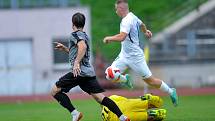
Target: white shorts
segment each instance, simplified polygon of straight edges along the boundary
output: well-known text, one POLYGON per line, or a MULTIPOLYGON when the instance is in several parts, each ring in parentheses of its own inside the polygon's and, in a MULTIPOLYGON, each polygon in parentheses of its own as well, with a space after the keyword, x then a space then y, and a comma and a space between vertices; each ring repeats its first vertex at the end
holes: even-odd
POLYGON ((122 74, 127 68, 130 68, 135 72, 143 77, 143 79, 148 78, 151 76, 152 76, 152 74, 145 60, 144 56, 130 59, 131 58, 120 57, 118 56, 114 61, 111 66, 114 67, 118 68, 122 74))

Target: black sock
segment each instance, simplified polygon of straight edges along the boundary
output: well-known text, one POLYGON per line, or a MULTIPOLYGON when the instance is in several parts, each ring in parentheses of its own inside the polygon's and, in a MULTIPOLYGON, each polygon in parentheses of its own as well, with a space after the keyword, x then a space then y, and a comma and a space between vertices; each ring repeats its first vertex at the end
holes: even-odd
POLYGON ((114 101, 113 101, 107 97, 104 97, 104 98, 101 103, 101 104, 105 106, 111 111, 117 115, 119 118, 122 114, 122 112, 121 111, 114 101))
POLYGON ((75 109, 71 102, 70 101, 69 97, 64 93, 60 92, 56 93, 53 97, 65 108, 70 112, 72 112, 74 109, 75 111, 75 109))

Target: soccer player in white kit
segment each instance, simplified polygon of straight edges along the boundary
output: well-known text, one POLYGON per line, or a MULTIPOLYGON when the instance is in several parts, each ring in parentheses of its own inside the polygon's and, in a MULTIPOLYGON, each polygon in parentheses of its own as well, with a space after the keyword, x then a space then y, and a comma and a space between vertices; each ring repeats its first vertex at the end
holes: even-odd
MULTIPOLYGON (((174 105, 177 106, 178 104, 178 97, 176 91, 176 89, 172 88, 171 88, 163 81, 157 78, 153 77, 151 72, 146 63, 143 51, 140 47, 139 42, 139 29, 141 29, 144 34, 147 38, 151 38, 153 36, 152 35, 151 31, 147 29, 144 23, 136 16, 131 12, 129 12, 129 8, 127 0, 116 0, 115 7, 117 15, 122 18, 120 25, 120 33, 113 36, 108 36, 103 39, 103 42, 107 44, 107 43, 114 42, 121 42, 121 51, 118 56, 112 64, 111 67, 114 67, 119 69, 121 74, 122 73, 129 67, 134 71, 142 76, 144 81, 149 85, 153 87, 158 88, 163 91, 169 94, 174 105)), ((128 82, 129 80, 127 76, 129 75, 124 75, 120 74, 119 79, 120 77, 120 81, 116 81, 119 82, 124 83, 131 87, 132 87, 130 83, 130 86, 128 82)))

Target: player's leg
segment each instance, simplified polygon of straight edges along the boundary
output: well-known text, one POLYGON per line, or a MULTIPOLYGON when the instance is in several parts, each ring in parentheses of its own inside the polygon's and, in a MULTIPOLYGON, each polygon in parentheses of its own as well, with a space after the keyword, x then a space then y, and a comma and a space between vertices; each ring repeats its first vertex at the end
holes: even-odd
POLYGON ((60 80, 56 82, 56 83, 52 88, 51 93, 54 98, 59 102, 59 104, 65 108, 71 113, 72 117, 73 120, 71 121, 79 121, 82 117, 83 116, 81 112, 77 111, 73 105, 72 104, 69 98, 65 93, 67 93, 71 88, 76 86, 78 84, 74 83, 77 81, 74 81, 72 73, 70 73, 72 72, 68 73, 59 79, 60 80))
MULTIPOLYGON (((135 121, 146 121, 147 119, 148 100, 141 100, 140 98, 134 99, 128 99, 122 96, 114 95, 110 96, 109 98, 113 100, 123 112, 124 114, 130 118, 130 120, 135 121)), ((110 111, 109 113, 108 111, 109 116, 108 118, 112 119, 109 121, 112 121, 114 118, 113 114, 112 116, 110 111)), ((106 112, 104 111, 103 111, 104 113, 106 112)))
POLYGON ((99 103, 105 106, 111 111, 117 115, 120 120, 121 121, 129 121, 129 119, 124 115, 123 115, 121 111, 114 101, 113 102, 110 98, 103 96, 105 95, 101 92, 104 92, 104 90, 99 84, 96 78, 97 77, 84 77, 79 80, 79 83, 80 81, 79 85, 81 89, 89 94, 99 103))
POLYGON ((151 110, 146 111, 148 110, 136 111, 132 110, 134 111, 129 111, 125 113, 125 114, 129 116, 131 121, 163 121, 166 117, 166 112, 168 112, 164 109, 149 109, 151 110))
POLYGON ((126 105, 127 109, 131 109, 129 110, 127 110, 125 114, 129 116, 132 121, 162 121, 166 116, 166 110, 164 109, 152 109, 148 110, 149 102, 148 100, 133 99, 129 99, 129 101, 126 105), (131 102, 133 103, 131 103, 129 104, 129 102, 131 102))
POLYGON ((172 101, 175 106, 179 105, 178 104, 178 98, 177 93, 175 88, 171 88, 163 81, 159 79, 152 76, 149 77, 144 79, 146 83, 147 83, 152 86, 158 88, 164 92, 168 93, 169 94, 172 101))
MULTIPOLYGON (((122 110, 124 114, 130 118, 130 120, 135 121, 142 121, 147 119, 147 114, 148 104, 148 100, 144 100, 144 101, 139 98, 137 99, 128 99, 122 96, 113 95, 109 97, 111 99, 116 102, 116 103, 121 110, 122 110)), ((114 116, 109 116, 109 118, 111 118, 114 116)))
MULTIPOLYGON (((123 74, 123 73, 127 68, 127 66, 126 59, 125 59, 122 57, 117 57, 114 61, 110 67, 109 69, 109 66, 106 70, 107 73, 111 67, 113 68, 117 68, 121 71, 115 73, 115 75, 119 76, 117 78, 117 80, 113 80, 113 82, 117 82, 122 84, 130 88, 133 88, 133 84, 131 79, 130 78, 129 74, 123 74)), ((111 69, 110 71, 112 71, 111 69)))
POLYGON ((171 88, 163 81, 157 78, 153 77, 151 72, 146 62, 143 57, 142 59, 140 58, 139 60, 133 63, 130 60, 129 63, 130 68, 142 76, 144 81, 149 85, 153 87, 157 88, 163 91, 164 92, 168 93, 170 96, 174 105, 177 106, 178 104, 178 99, 176 91, 176 89, 172 88, 171 88))
POLYGON ((163 100, 158 96, 157 96, 150 94, 145 94, 142 96, 140 96, 140 99, 144 101, 147 100, 148 102, 148 108, 160 108, 163 104, 163 100))
MULTIPOLYGON (((166 110, 160 109, 152 109, 149 111, 148 112, 149 100, 154 104, 156 100, 157 101, 160 100, 158 96, 146 95, 142 96, 143 100, 139 98, 140 99, 127 99, 121 96, 117 96, 113 95, 114 96, 110 96, 110 100, 111 99, 118 102, 117 103, 117 104, 126 116, 129 116, 130 120, 135 121, 160 121, 164 119, 166 115, 166 110)), ((113 119, 110 115, 108 118, 112 118, 113 119)), ((104 115, 106 111, 103 111, 104 113, 104 115)), ((107 113, 110 114, 110 112, 107 113)), ((105 117, 105 115, 103 116, 105 117)), ((110 121, 112 121, 111 119, 110 121)))
POLYGON ((104 106, 105 106, 111 111, 116 114, 120 121, 130 121, 130 119, 124 115, 123 114, 119 108, 114 101, 113 101, 109 98, 104 96, 104 94, 102 93, 94 93, 96 94, 91 94, 94 99, 99 103, 104 106))
POLYGON ((148 121, 148 114, 146 110, 142 111, 139 111, 135 112, 137 111, 133 112, 129 112, 128 116, 129 116, 131 121, 148 121))
POLYGON ((142 100, 139 98, 135 99, 127 99, 123 105, 121 105, 124 110, 127 110, 131 112, 134 111, 140 111, 140 112, 148 109, 148 100, 142 100))

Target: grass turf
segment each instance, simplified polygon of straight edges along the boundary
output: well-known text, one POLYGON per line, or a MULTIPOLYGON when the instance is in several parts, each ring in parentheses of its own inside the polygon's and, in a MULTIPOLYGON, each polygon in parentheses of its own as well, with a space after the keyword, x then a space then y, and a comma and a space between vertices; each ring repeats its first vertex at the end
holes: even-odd
MULTIPOLYGON (((36 102, 32 103, 28 103, 6 104, 0 104, 0 113, 1 121, 70 121, 70 115, 68 112, 55 102, 36 102)), ((214 113, 215 105, 214 106, 215 99, 215 95, 209 95, 207 96, 181 96, 180 99, 180 103, 179 107, 174 108, 168 97, 163 97, 164 101, 164 107, 168 110, 167 114, 167 118, 166 121, 214 121, 215 119, 214 113)), ((93 100, 75 100, 73 102, 76 107, 78 107, 78 110, 83 111, 84 115, 83 121, 101 121, 100 114, 100 106, 93 100)))

